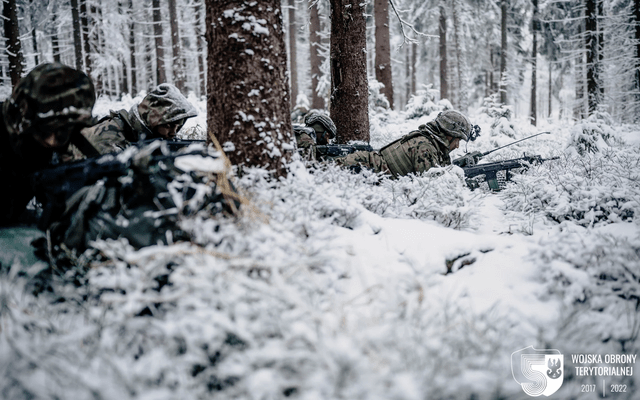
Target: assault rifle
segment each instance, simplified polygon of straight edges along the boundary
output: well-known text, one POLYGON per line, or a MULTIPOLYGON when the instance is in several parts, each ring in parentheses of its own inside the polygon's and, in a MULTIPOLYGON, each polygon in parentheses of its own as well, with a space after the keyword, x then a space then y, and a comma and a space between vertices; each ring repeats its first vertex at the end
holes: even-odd
POLYGON ((94 184, 101 179, 112 180, 127 176, 129 171, 132 167, 153 168, 167 161, 171 162, 178 157, 190 155, 213 156, 202 150, 182 153, 176 153, 177 149, 182 148, 194 141, 185 141, 181 146, 174 148, 168 145, 168 152, 163 144, 173 142, 166 140, 135 143, 139 151, 132 156, 128 156, 124 153, 118 154, 114 153, 72 162, 59 164, 37 171, 31 175, 31 183, 36 195, 36 199, 43 207, 38 226, 41 230, 48 226, 49 222, 61 215, 64 211, 68 200, 83 187, 94 184))
POLYGON ((555 157, 548 159, 544 159, 538 155, 532 156, 525 156, 521 158, 470 166, 462 168, 465 174, 467 185, 472 189, 478 188, 479 184, 477 180, 473 178, 483 175, 485 176, 485 180, 491 190, 498 191, 501 189, 498 179, 497 174, 500 171, 505 171, 506 176, 505 180, 509 182, 511 175, 511 170, 521 168, 527 168, 531 165, 535 165, 540 164, 545 161, 557 159, 559 157, 555 157))
POLYGON ((479 160, 480 160, 487 155, 504 148, 528 139, 544 134, 550 134, 550 132, 542 132, 513 142, 489 151, 485 152, 479 152, 477 151, 466 154, 456 159, 452 160, 452 164, 462 167, 472 166, 477 164, 479 160))
POLYGON ((317 158, 322 160, 327 159, 331 159, 337 157, 344 156, 353 153, 357 151, 373 151, 373 148, 368 144, 331 144, 327 145, 316 145, 316 152, 317 158))

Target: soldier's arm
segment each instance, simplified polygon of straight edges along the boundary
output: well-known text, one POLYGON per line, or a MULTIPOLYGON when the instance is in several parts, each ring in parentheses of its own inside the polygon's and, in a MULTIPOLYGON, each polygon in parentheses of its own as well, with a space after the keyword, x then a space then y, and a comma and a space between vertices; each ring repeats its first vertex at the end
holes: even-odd
POLYGON ((414 162, 414 169, 416 174, 418 174, 426 171, 433 167, 438 165, 437 151, 435 147, 427 140, 421 139, 417 145, 413 149, 415 152, 413 156, 414 162))
POLYGON ((124 128, 124 123, 120 118, 106 120, 90 128, 86 128, 82 133, 96 149, 102 154, 117 152, 120 152, 126 148, 130 143, 125 139, 123 132, 124 128))

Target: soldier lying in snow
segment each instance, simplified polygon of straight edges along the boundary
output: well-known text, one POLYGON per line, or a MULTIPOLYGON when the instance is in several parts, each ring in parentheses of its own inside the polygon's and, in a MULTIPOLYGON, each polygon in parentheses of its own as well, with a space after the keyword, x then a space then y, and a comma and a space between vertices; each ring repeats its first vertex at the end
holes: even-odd
MULTIPOLYGON (((197 110, 180 92, 176 87, 170 84, 163 83, 147 94, 139 105, 135 105, 129 110, 110 111, 110 115, 101 119, 97 125, 85 129, 81 132, 97 150, 101 154, 123 151, 131 143, 146 139, 173 139, 184 124, 187 119, 197 115, 197 110)), ((74 153, 75 158, 79 158, 77 152, 74 153)))
POLYGON ((445 166, 451 164, 449 153, 459 147, 460 140, 468 141, 473 129, 472 125, 464 115, 456 111, 448 110, 440 113, 435 120, 422 125, 418 129, 387 145, 378 151, 358 151, 343 157, 334 158, 337 164, 357 170, 363 167, 376 172, 388 174, 396 178, 411 173, 418 173, 426 171, 435 166, 445 166))
POLYGON ((328 145, 329 141, 336 138, 337 130, 331 118, 319 110, 313 110, 305 115, 304 119, 305 125, 294 125, 294 132, 296 139, 296 143, 303 159, 312 160, 316 159, 315 148, 316 145, 328 145))

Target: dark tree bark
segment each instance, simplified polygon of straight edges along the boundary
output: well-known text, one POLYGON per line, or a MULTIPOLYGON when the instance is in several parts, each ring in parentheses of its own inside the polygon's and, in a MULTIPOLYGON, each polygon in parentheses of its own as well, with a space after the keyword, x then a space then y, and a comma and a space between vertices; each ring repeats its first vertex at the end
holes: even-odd
POLYGON ((368 94, 366 47, 366 23, 364 15, 364 3, 359 0, 331 0, 331 74, 332 80, 331 111, 331 117, 337 126, 339 142, 346 143, 352 140, 369 141, 368 94))
POLYGON ((287 67, 287 57, 280 0, 255 0, 251 2, 239 2, 235 0, 205 0, 206 15, 207 69, 207 123, 209 135, 214 135, 228 152, 229 159, 234 165, 263 167, 279 176, 286 174, 286 164, 295 148, 289 111, 290 101, 287 67))
POLYGON ((321 70, 322 58, 319 51, 319 47, 322 42, 318 33, 321 29, 320 19, 318 5, 314 0, 309 0, 309 5, 310 31, 309 35, 310 52, 311 86, 312 93, 311 104, 311 108, 316 109, 324 109, 325 105, 324 97, 318 93, 318 86, 321 75, 321 70))
POLYGON ((598 36, 597 11, 597 0, 586 0, 586 7, 585 11, 586 15, 585 26, 585 41, 586 57, 587 79, 588 111, 588 115, 591 115, 595 112, 600 101, 599 74, 598 63, 599 65, 598 36))
POLYGON ((74 47, 75 55, 76 69, 82 70, 83 62, 82 57, 82 43, 80 22, 80 18, 78 8, 78 0, 71 0, 72 21, 73 29, 74 47))
POLYGON ((416 72, 417 54, 418 44, 414 42, 415 43, 411 43, 411 76, 410 80, 411 84, 410 86, 411 94, 417 93, 416 92, 417 88, 416 77, 416 72))
POLYGON ((296 53, 297 46, 296 39, 296 23, 295 0, 289 0, 288 5, 288 18, 289 24, 288 28, 289 42, 289 63, 291 95, 291 110, 295 107, 297 99, 298 91, 297 51, 296 53))
MULTIPOLYGON (((36 22, 34 18, 34 14, 32 11, 30 17, 31 33, 32 43, 35 66, 39 64, 39 55, 37 39, 37 35, 35 25, 36 27, 36 22)), ((30 7, 33 11, 33 0, 30 0, 30 7)))
POLYGON ((162 18, 160 6, 160 0, 152 0, 153 16, 153 28, 156 57, 156 85, 167 82, 166 75, 166 71, 164 59, 163 29, 162 26, 162 18))
POLYGON ((182 92, 184 91, 185 83, 185 68, 183 59, 181 55, 181 49, 178 17, 176 7, 176 0, 168 0, 170 21, 173 63, 173 80, 176 87, 182 92))
POLYGON ((636 72, 635 76, 636 82, 636 89, 640 92, 640 0, 634 0, 634 5, 635 27, 636 52, 636 72))
POLYGON ((197 0, 195 3, 196 27, 195 28, 197 48, 198 69, 199 73, 198 76, 199 88, 201 96, 206 94, 206 82, 204 52, 204 41, 203 39, 204 35, 202 29, 202 0, 197 0))
POLYGON ((394 108, 393 93, 393 86, 391 60, 389 26, 389 0, 375 0, 374 8, 375 26, 375 73, 376 79, 384 85, 381 91, 385 96, 389 102, 391 110, 394 108))
POLYGON ((532 73, 530 107, 530 121, 532 125, 537 126, 537 104, 536 106, 537 98, 537 32, 539 28, 538 15, 538 0, 532 0, 533 9, 532 28, 532 73))
POLYGON ((56 63, 61 61, 58 35, 57 18, 57 11, 54 10, 52 13, 52 32, 51 37, 53 58, 56 63))
POLYGON ((500 65, 500 103, 507 105, 507 86, 506 82, 507 64, 507 35, 508 29, 507 25, 508 17, 508 0, 501 0, 501 42, 500 65))
POLYGON ((15 86, 21 78, 24 67, 24 61, 20 39, 17 12, 16 0, 5 0, 3 7, 4 33, 6 44, 6 50, 9 61, 9 71, 12 85, 15 86))
POLYGON ((411 64, 412 54, 412 48, 408 46, 405 50, 405 80, 406 78, 405 87, 405 105, 407 104, 411 96, 412 92, 412 68, 411 64))
MULTIPOLYGON (((584 54, 580 53, 577 58, 576 56, 575 63, 576 87, 576 96, 575 94, 576 103, 574 109, 574 118, 577 120, 583 119, 585 115, 584 99, 585 95, 585 79, 584 81, 585 69, 584 54)), ((578 26, 577 36, 580 37, 584 30, 581 22, 578 26)))
POLYGON ((440 65, 440 95, 441 99, 448 98, 448 90, 447 63, 447 33, 446 14, 444 6, 441 5, 439 11, 440 11, 439 22, 439 43, 440 65))
POLYGON ((133 0, 129 0, 130 19, 129 32, 129 59, 131 75, 131 96, 134 97, 137 95, 137 74, 136 59, 135 52, 136 54, 135 37, 135 15, 133 5, 133 0))
POLYGON ((85 71, 88 76, 91 76, 92 67, 91 58, 91 48, 89 38, 89 29, 88 14, 86 4, 86 0, 80 0, 79 7, 80 5, 80 17, 81 29, 83 41, 84 53, 85 71))

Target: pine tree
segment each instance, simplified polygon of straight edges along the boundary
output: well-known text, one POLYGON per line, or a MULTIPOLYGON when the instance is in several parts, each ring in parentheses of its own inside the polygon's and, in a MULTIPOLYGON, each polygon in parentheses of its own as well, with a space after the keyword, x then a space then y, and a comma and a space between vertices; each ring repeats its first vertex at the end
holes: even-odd
POLYGON ((338 130, 338 138, 341 142, 346 143, 352 140, 369 141, 368 94, 366 47, 366 23, 364 15, 364 4, 359 0, 331 0, 331 75, 332 81, 331 116, 338 130))
POLYGON ((206 0, 207 80, 207 119, 208 131, 218 139, 228 151, 229 160, 235 165, 263 167, 281 176, 286 173, 286 163, 290 158, 294 147, 289 109, 290 103, 285 42, 280 0, 256 0, 240 3, 236 0, 206 0))
POLYGON ((375 24, 375 78, 385 86, 381 90, 389 102, 390 108, 394 109, 393 88, 389 31, 389 0, 375 0, 374 8, 375 24))

